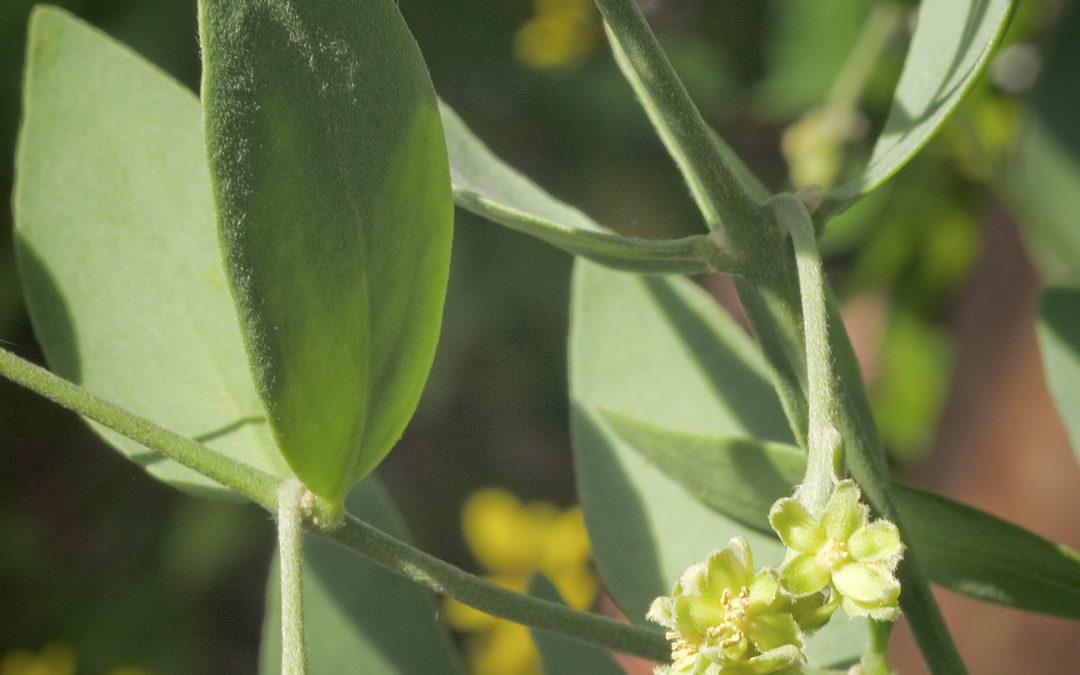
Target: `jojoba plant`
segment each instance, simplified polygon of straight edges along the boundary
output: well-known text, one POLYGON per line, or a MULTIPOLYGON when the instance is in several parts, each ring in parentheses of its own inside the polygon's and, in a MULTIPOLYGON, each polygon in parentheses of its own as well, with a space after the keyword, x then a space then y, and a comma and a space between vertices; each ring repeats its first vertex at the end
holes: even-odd
POLYGON ((684 178, 708 232, 668 241, 624 237, 556 199, 496 157, 436 95, 422 56, 393 0, 199 0, 202 88, 197 97, 108 37, 59 9, 40 7, 31 18, 15 199, 17 253, 25 296, 51 372, 0 349, 0 373, 86 418, 104 439, 159 480, 204 497, 248 499, 276 515, 281 550, 269 583, 262 671, 399 673, 456 672, 459 660, 434 617, 430 592, 534 628, 548 672, 620 672, 610 650, 654 659, 659 674, 827 673, 859 663, 865 674, 891 673, 886 650, 891 623, 904 614, 932 673, 966 672, 928 586, 931 580, 985 601, 1080 619, 1080 555, 993 516, 891 480, 849 340, 823 276, 817 240, 831 219, 888 181, 931 139, 984 70, 1011 17, 1012 0, 923 0, 891 110, 864 170, 840 186, 770 194, 699 114, 634 0, 595 0, 614 58, 684 178), (578 490, 599 573, 630 624, 568 608, 543 576, 524 595, 493 585, 411 547, 372 471, 396 443, 416 407, 435 353, 447 284, 454 205, 577 255, 571 311, 569 380, 578 490), (757 344, 751 341, 686 274, 731 274, 757 344), (358 555, 397 575, 356 564, 358 555))

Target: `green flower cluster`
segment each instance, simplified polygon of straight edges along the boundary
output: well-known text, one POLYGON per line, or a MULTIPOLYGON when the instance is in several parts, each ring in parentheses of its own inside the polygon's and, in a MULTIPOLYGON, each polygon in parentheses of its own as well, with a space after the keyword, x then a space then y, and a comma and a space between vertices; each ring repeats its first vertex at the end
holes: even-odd
POLYGON ((781 584, 794 596, 803 597, 825 591, 842 596, 844 612, 852 617, 864 616, 879 621, 892 621, 897 618, 900 587, 895 571, 904 550, 897 527, 892 522, 881 519, 869 523, 869 509, 861 501, 861 494, 855 482, 849 479, 840 482, 833 491, 821 515, 816 517, 794 498, 784 498, 775 503, 769 514, 770 523, 790 551, 780 571, 781 584))
POLYGON ((672 664, 656 668, 655 675, 793 675, 801 672, 806 661, 803 649, 805 635, 824 625, 841 603, 849 617, 864 616, 880 621, 896 619, 898 612, 899 584, 893 572, 904 550, 895 526, 886 520, 868 521, 868 511, 853 480, 839 482, 820 516, 815 516, 792 497, 779 500, 770 511, 770 522, 789 549, 783 565, 777 570, 766 568, 755 572, 751 550, 744 539, 736 536, 727 546, 686 570, 675 584, 671 595, 655 599, 646 618, 669 629, 666 637, 672 642, 672 664))
POLYGON ((706 561, 694 565, 684 572, 675 585, 671 596, 657 598, 650 607, 647 618, 670 629, 667 636, 672 642, 672 665, 656 669, 657 675, 729 675, 759 673, 796 672, 804 660, 802 649, 802 630, 795 615, 795 598, 783 590, 777 572, 771 569, 763 569, 755 574, 751 549, 743 538, 735 537, 726 548, 710 555, 706 561))

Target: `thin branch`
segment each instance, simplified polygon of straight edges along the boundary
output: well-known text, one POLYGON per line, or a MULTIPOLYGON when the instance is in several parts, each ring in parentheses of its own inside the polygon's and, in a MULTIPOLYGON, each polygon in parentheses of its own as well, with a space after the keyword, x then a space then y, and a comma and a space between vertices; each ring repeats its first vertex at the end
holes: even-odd
MULTIPOLYGON (((347 514, 344 522, 331 531, 318 531, 348 549, 436 593, 443 594, 490 614, 529 625, 564 637, 658 661, 668 659, 668 644, 660 632, 638 626, 626 625, 601 616, 583 612, 501 588, 401 542, 347 514)), ((281 479, 230 458, 106 401, 71 382, 58 377, 44 369, 0 347, 0 375, 68 409, 103 425, 167 456, 177 462, 207 476, 258 504, 276 514, 281 479)), ((334 513, 319 522, 333 522, 334 513)))
POLYGON ((715 230, 721 226, 733 231, 736 223, 747 220, 761 208, 750 196, 713 140, 713 134, 697 109, 634 0, 594 0, 606 23, 607 34, 617 62, 639 98, 646 112, 689 185, 692 194, 710 229, 715 230))
POLYGON ((302 503, 305 493, 303 485, 294 478, 283 480, 278 492, 279 500, 277 519, 280 565, 279 563, 281 596, 282 660, 281 669, 282 675, 307 675, 306 645, 304 634, 303 590, 302 585, 303 549, 303 512, 302 503))
POLYGON ((670 656, 670 645, 659 631, 645 627, 622 624, 598 615, 571 610, 559 604, 523 595, 475 577, 452 565, 412 547, 348 514, 343 527, 325 534, 340 545, 438 594, 448 596, 490 614, 581 642, 666 663, 670 656))
POLYGON ((57 376, 45 369, 19 357, 6 349, 0 348, 0 374, 18 384, 29 389, 71 411, 78 413, 154 450, 244 496, 273 513, 277 506, 278 478, 244 463, 221 454, 200 443, 175 433, 103 399, 75 384, 57 376))

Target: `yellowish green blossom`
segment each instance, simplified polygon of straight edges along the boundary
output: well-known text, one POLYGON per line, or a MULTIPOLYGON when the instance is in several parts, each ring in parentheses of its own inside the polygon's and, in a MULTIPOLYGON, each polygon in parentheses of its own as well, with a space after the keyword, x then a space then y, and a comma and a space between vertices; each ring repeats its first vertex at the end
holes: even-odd
POLYGON ((574 69, 585 62, 599 43, 601 35, 599 14, 590 0, 533 0, 534 14, 518 31, 515 37, 515 52, 517 57, 530 68, 543 71, 562 71, 574 69))
POLYGON ((854 481, 845 480, 838 483, 820 516, 815 518, 802 503, 793 498, 780 499, 772 508, 769 517, 773 528, 791 551, 780 571, 780 580, 785 589, 796 596, 807 596, 825 591, 839 593, 845 611, 850 617, 863 616, 880 621, 892 621, 897 617, 900 586, 894 572, 905 550, 894 523, 880 519, 869 523, 869 512, 854 481))
POLYGON ((672 644, 672 665, 657 668, 656 675, 734 675, 796 672, 805 659, 802 653, 802 634, 792 614, 792 600, 782 589, 775 571, 767 568, 754 574, 752 552, 742 537, 735 537, 726 548, 710 555, 706 561, 693 565, 677 581, 670 596, 657 598, 650 607, 647 618, 669 629, 667 636, 672 644))
MULTIPOLYGON (((524 593, 531 575, 540 571, 552 581, 568 605, 576 609, 587 609, 595 597, 598 583, 590 565, 590 547, 580 507, 561 510, 554 505, 541 502, 523 503, 513 494, 501 489, 482 489, 471 495, 464 505, 462 520, 465 540, 471 552, 486 572, 485 578, 503 587, 524 593)), ((463 646, 470 675, 538 675, 542 672, 538 653, 527 626, 495 617, 448 598, 443 606, 443 615, 450 626, 466 634, 463 646)))
MULTIPOLYGON (((38 652, 19 650, 6 653, 0 657, 0 675, 74 675, 78 670, 75 650, 71 646, 61 643, 49 643, 38 652)), ((127 667, 109 671, 107 675, 147 675, 146 671, 140 668, 127 667)))

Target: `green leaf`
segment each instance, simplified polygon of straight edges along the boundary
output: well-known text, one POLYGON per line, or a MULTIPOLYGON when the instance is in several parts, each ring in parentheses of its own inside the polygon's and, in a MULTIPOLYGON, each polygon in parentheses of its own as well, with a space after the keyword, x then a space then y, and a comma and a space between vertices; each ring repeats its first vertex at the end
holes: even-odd
MULTIPOLYGON (((365 675, 411 675, 415 673, 459 673, 464 672, 446 632, 437 620, 437 607, 433 596, 418 586, 319 536, 305 539, 303 582, 305 626, 309 672, 328 675, 354 673, 361 667, 365 675)), ((394 537, 407 540, 408 535, 392 502, 375 476, 369 476, 349 494, 347 511, 394 537)), ((278 564, 276 555, 268 577, 259 673, 265 675, 278 675, 281 665, 281 615, 278 564)))
MULTIPOLYGON (((914 549, 932 581, 981 600, 1048 614, 1080 619, 1080 554, 987 513, 914 488, 894 483, 896 500, 912 539, 907 543, 914 549)), ((798 447, 743 439, 709 438, 667 429, 627 417, 606 415, 621 437, 648 462, 714 510, 736 517, 748 512, 762 516, 743 520, 762 533, 770 530, 764 516, 776 500, 789 494, 805 469, 805 454, 798 447), (767 475, 750 477, 751 471, 764 471, 767 475)))
MULTIPOLYGON (((36 334, 52 370, 102 397, 243 462, 281 476, 289 474, 272 441, 246 362, 235 311, 220 260, 197 98, 134 53, 74 17, 54 8, 39 8, 31 19, 25 86, 25 117, 20 137, 14 202, 18 259, 23 287, 36 334)), ((165 483, 220 497, 230 493, 217 484, 120 435, 92 425, 111 444, 165 483)))
POLYGON ((921 562, 932 580, 956 591, 985 601, 1051 615, 1080 619, 1080 553, 1068 547, 1045 539, 1025 529, 981 511, 930 493, 897 484, 896 497, 921 562))
POLYGON ((801 481, 805 470, 805 452, 789 444, 734 437, 711 437, 688 434, 673 434, 670 430, 611 411, 601 410, 601 414, 619 436, 665 474, 674 478, 705 503, 745 525, 765 533, 772 531, 768 518, 769 509, 775 500, 791 493, 792 486, 801 481))
POLYGON ((448 105, 440 103, 449 156, 455 201, 461 208, 511 229, 528 234, 566 251, 615 268, 646 273, 700 273, 710 269, 706 257, 714 247, 705 236, 697 235, 675 240, 648 240, 621 236, 594 221, 579 210, 558 200, 494 155, 472 132, 448 105))
POLYGON ((1046 56, 1026 122, 1017 144, 1015 160, 1006 165, 1006 192, 1021 216, 1026 242, 1041 273, 1051 284, 1080 285, 1080 228, 1076 227, 1076 214, 1080 212, 1080 125, 1076 125, 1076 112, 1080 107, 1080 88, 1075 86, 1076 65, 1080 60, 1080 5, 1073 4, 1064 16, 1054 45, 1046 56))
MULTIPOLYGON (((575 675, 583 673, 590 675, 623 675, 625 671, 619 665, 608 651, 589 645, 553 635, 540 630, 531 629, 531 633, 540 654, 545 675, 575 675)), ((532 577, 528 587, 528 595, 561 604, 565 602, 551 581, 540 573, 532 577)))
POLYGON ((1065 288, 1051 288, 1044 292, 1040 300, 1038 334, 1048 385, 1069 435, 1074 453, 1080 461, 1080 290, 1065 288))
POLYGON ((881 185, 910 161, 944 124, 986 67, 1009 22, 1013 7, 1013 0, 923 0, 919 7, 918 22, 885 126, 875 145, 869 163, 860 176, 828 194, 828 201, 841 208, 881 185))
MULTIPOLYGON (((759 437, 787 444, 792 437, 759 355, 747 337, 700 288, 682 278, 646 278, 610 271, 584 261, 577 261, 573 283, 570 346, 570 368, 573 440, 577 486, 598 568, 609 592, 633 622, 641 622, 653 598, 670 593, 673 581, 691 564, 701 561, 738 534, 748 539, 758 565, 777 565, 784 550, 772 536, 747 527, 707 505, 619 437, 605 416, 616 414, 702 436, 759 437)), ((836 623, 810 642, 827 641, 832 630, 857 632, 834 642, 842 648, 832 653, 813 647, 817 666, 856 659, 866 636, 859 624, 836 623)))
POLYGON ((437 101, 421 55, 393 0, 329 0, 312 4, 281 0, 213 0, 199 3, 204 64, 203 101, 212 183, 218 209, 220 234, 249 355, 279 448, 297 477, 313 492, 333 503, 341 503, 349 487, 372 470, 395 444, 414 411, 435 353, 448 274, 452 221, 450 180, 437 101))

